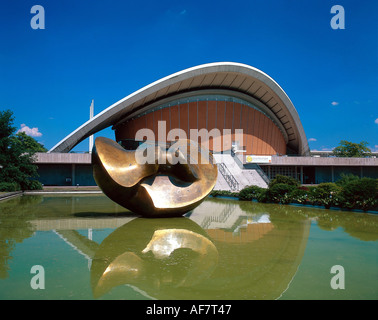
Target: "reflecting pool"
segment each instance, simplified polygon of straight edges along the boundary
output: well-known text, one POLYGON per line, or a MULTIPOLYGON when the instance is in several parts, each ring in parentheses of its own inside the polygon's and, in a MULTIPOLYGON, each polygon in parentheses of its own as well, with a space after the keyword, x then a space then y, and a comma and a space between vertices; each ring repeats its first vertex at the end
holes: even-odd
POLYGON ((181 299, 213 299, 378 299, 378 216, 364 213, 347 212, 304 207, 272 205, 226 199, 209 198, 184 218, 147 219, 138 217, 100 194, 46 195, 26 195, 0 202, 0 299, 181 299), (338 267, 331 272, 333 265, 338 267))

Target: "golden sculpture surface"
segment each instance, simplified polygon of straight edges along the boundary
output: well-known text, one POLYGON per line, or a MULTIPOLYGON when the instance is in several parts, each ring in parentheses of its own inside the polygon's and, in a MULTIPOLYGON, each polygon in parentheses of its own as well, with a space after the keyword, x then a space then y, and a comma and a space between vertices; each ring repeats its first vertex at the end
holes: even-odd
POLYGON ((110 291, 115 287, 126 284, 135 286, 155 297, 164 298, 177 296, 177 290, 189 289, 198 285, 211 276, 218 264, 219 256, 217 249, 204 230, 192 220, 184 217, 177 217, 169 219, 157 219, 137 218, 123 225, 110 234, 96 249, 91 266, 91 285, 94 297, 98 298, 110 291))
POLYGON ((167 150, 154 145, 141 150, 132 151, 126 150, 113 140, 102 137, 97 137, 95 143, 92 154, 93 175, 97 184, 108 197, 120 205, 136 213, 146 217, 165 217, 180 216, 193 209, 201 203, 209 194, 215 185, 217 177, 217 168, 211 153, 202 151, 192 140, 180 140, 174 144, 174 148, 167 150), (140 158, 145 154, 149 157, 147 163, 141 164, 140 158))

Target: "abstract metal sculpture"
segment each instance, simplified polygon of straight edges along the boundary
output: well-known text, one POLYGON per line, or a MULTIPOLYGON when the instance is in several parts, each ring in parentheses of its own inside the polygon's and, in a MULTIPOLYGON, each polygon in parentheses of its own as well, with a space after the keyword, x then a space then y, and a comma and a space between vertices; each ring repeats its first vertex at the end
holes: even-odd
POLYGON ((126 150, 113 140, 102 137, 97 137, 95 143, 92 154, 93 175, 97 184, 108 197, 120 205, 132 211, 145 217, 165 217, 180 216, 193 209, 201 203, 212 190, 217 180, 217 167, 210 152, 201 150, 195 142, 188 140, 180 140, 174 144, 175 147, 168 150, 159 146, 150 146, 153 150, 145 148, 145 152, 153 151, 154 158, 152 162, 141 164, 137 157, 138 150, 134 151, 126 150), (189 155, 194 156, 195 161, 188 161, 189 155))

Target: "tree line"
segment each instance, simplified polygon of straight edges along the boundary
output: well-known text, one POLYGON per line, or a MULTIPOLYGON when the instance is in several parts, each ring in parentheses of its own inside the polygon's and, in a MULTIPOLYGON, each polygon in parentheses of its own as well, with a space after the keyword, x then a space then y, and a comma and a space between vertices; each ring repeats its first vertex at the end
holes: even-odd
POLYGON ((314 186, 302 186, 299 181, 291 177, 277 175, 275 179, 271 180, 267 189, 256 186, 247 186, 239 192, 213 190, 211 195, 215 197, 220 196, 232 196, 247 201, 256 200, 261 203, 294 204, 321 206, 327 209, 334 207, 345 209, 360 210, 367 211, 371 210, 378 211, 378 179, 364 177, 363 179, 351 174, 342 174, 340 179, 334 183, 324 183, 314 186))

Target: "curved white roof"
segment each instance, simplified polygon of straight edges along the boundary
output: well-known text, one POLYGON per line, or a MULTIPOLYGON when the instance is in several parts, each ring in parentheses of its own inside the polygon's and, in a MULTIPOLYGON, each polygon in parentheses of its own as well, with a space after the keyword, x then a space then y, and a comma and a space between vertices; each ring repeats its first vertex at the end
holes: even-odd
POLYGON ((82 125, 54 146, 49 152, 68 152, 79 143, 91 135, 108 127, 124 121, 147 109, 168 97, 176 97, 192 91, 211 90, 219 90, 233 92, 237 95, 251 98, 254 103, 258 102, 275 120, 284 133, 288 146, 302 155, 309 154, 308 143, 296 109, 285 92, 273 79, 263 72, 248 65, 230 62, 220 62, 196 66, 173 74, 163 78, 129 95, 110 106, 82 125))

